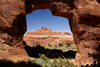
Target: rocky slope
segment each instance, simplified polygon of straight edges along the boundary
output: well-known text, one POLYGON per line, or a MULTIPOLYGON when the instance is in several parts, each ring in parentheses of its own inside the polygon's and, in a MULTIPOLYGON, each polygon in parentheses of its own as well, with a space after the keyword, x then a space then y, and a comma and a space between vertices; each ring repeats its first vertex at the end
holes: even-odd
POLYGON ((75 44, 73 38, 73 36, 67 32, 64 34, 60 32, 52 31, 53 30, 46 28, 48 27, 42 27, 42 28, 36 31, 28 32, 24 37, 24 41, 25 41, 27 45, 32 46, 37 44, 42 45, 48 45, 49 44, 54 45, 58 45, 59 43, 63 43, 65 45, 68 43, 70 43, 74 45, 75 44))

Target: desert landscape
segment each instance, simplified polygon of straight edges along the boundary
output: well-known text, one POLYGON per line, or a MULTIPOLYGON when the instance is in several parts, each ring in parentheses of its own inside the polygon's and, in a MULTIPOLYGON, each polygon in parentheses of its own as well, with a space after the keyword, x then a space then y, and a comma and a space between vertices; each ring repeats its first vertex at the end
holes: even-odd
MULTIPOLYGON (((78 67, 100 67, 100 0, 0 0, 0 67, 78 67), (73 34, 73 36, 66 32, 66 33, 57 32, 53 31, 50 29, 42 27, 40 30, 30 32, 25 35, 24 35, 27 30, 27 20, 26 15, 30 14, 34 11, 39 9, 48 9, 51 11, 52 15, 57 16, 63 17, 68 19, 70 28, 73 34), (76 45, 71 45, 74 44, 76 45), (40 33, 41 31, 41 35, 40 33)), ((34 19, 38 19, 39 21, 39 17, 34 19)))
POLYGON ((70 33, 66 32, 64 34, 60 32, 52 31, 53 30, 46 28, 48 27, 41 27, 41 29, 34 31, 29 32, 25 35, 24 36, 24 41, 25 41, 27 45, 32 46, 37 44, 38 45, 49 45, 47 44, 55 45, 59 45, 59 43, 62 43, 63 45, 67 45, 65 44, 70 43, 71 45, 75 45, 75 43, 73 37, 70 33))

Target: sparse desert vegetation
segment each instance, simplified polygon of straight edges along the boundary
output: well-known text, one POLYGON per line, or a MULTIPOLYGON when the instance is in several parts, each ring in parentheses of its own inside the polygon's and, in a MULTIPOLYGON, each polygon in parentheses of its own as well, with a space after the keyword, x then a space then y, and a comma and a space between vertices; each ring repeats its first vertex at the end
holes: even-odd
MULTIPOLYGON (((15 63, 11 61, 4 60, 0 60, 0 67, 77 67, 79 66, 75 66, 74 63, 69 62, 69 60, 71 60, 75 58, 75 54, 77 50, 75 49, 77 49, 75 45, 65 46, 67 45, 65 45, 61 47, 59 45, 57 46, 58 45, 54 46, 48 46, 50 45, 46 46, 42 46, 38 45, 31 47, 30 47, 26 45, 25 48, 27 52, 30 52, 28 53, 29 55, 30 56, 34 58, 29 58, 27 62, 22 61, 22 62, 15 63), (59 56, 56 56, 57 55, 59 56), (53 56, 55 57, 52 57, 53 56)), ((90 66, 88 65, 83 65, 79 67, 99 67, 100 65, 99 61, 98 63, 94 62, 95 63, 90 66)))
POLYGON ((67 56, 65 54, 67 53, 63 52, 67 47, 64 48, 64 46, 60 47, 62 46, 59 46, 55 45, 57 46, 52 46, 48 44, 48 46, 42 46, 38 45, 31 47, 30 47, 26 45, 25 46, 26 51, 28 52, 29 56, 33 57, 35 59, 31 59, 31 57, 27 62, 23 62, 13 63, 14 62, 4 60, 0 61, 1 62, 1 66, 4 67, 18 67, 16 66, 22 67, 20 66, 29 67, 77 67, 75 66, 74 65, 74 64, 70 62, 69 63, 69 59, 72 59, 70 58, 66 57, 68 58, 64 57, 67 56), (54 53, 57 55, 59 56, 55 56, 54 53), (59 55, 60 54, 62 55, 59 55))
POLYGON ((76 45, 71 45, 69 42, 68 45, 66 45, 68 44, 64 45, 60 43, 59 45, 53 45, 49 47, 47 44, 47 46, 43 46, 44 48, 53 49, 58 49, 64 51, 62 52, 70 50, 77 51, 77 49, 76 45))
POLYGON ((77 50, 75 49, 77 49, 75 45, 73 46, 67 46, 60 43, 60 47, 59 45, 55 45, 49 44, 47 46, 43 46, 37 45, 32 47, 26 46, 25 45, 26 52, 28 49, 29 52, 28 52, 31 57, 35 57, 34 58, 33 60, 29 59, 28 62, 28 63, 33 64, 33 63, 41 65, 43 67, 75 67, 73 63, 69 62, 70 59, 74 59, 75 58, 75 54, 77 50), (33 52, 30 52, 31 50, 33 52))
POLYGON ((59 47, 62 47, 64 45, 61 43, 59 43, 59 47))
POLYGON ((43 54, 40 54, 40 56, 37 60, 36 58, 33 60, 28 60, 28 63, 32 63, 31 64, 35 63, 41 65, 43 67, 77 67, 75 66, 74 65, 74 64, 68 61, 70 60, 66 59, 62 59, 60 56, 58 59, 54 58, 55 59, 50 59, 43 54))
POLYGON ((48 44, 48 46, 53 46, 50 44, 48 44))
POLYGON ((66 46, 71 46, 71 44, 69 43, 67 43, 66 46))
MULTIPOLYGON (((0 67, 78 67, 80 66, 75 66, 73 63, 69 62, 70 57, 69 59, 64 58, 63 60, 60 56, 59 58, 50 59, 43 54, 38 54, 41 56, 38 58, 30 59, 26 62, 22 61, 22 62, 15 63, 11 61, 4 60, 0 60, 0 67)), ((82 65, 79 67, 100 67, 100 63, 98 62, 99 63, 93 62, 95 63, 89 66, 90 65, 82 65)))
POLYGON ((12 63, 14 62, 4 60, 0 61, 0 67, 77 67, 73 65, 75 64, 69 62, 69 60, 67 59, 62 59, 60 56, 57 60, 56 58, 51 60, 52 59, 50 59, 43 54, 42 55, 41 53, 39 58, 36 58, 32 60, 30 59, 26 62, 12 63))

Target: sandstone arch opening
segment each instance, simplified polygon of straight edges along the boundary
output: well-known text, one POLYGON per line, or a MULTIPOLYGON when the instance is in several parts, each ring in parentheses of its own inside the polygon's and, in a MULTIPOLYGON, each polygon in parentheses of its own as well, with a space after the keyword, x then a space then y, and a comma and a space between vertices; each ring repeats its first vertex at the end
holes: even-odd
POLYGON ((27 30, 28 30, 27 32, 24 36, 24 41, 25 41, 27 46, 30 46, 34 48, 31 50, 29 49, 26 47, 25 48, 29 56, 34 57, 38 57, 40 53, 41 54, 42 53, 46 55, 47 57, 52 58, 56 58, 64 56, 64 57, 69 58, 69 57, 71 58, 75 58, 76 49, 67 49, 66 45, 69 43, 71 46, 71 48, 76 48, 76 47, 75 43, 73 39, 73 35, 70 34, 72 34, 69 27, 68 19, 66 18, 61 17, 53 16, 50 10, 49 9, 46 9, 42 10, 38 10, 32 11, 34 12, 28 15, 27 16, 27 30), (63 43, 63 47, 59 47, 60 42, 62 45, 63 43), (51 45, 52 47, 51 49, 48 45, 51 45), (54 54, 53 53, 53 52, 57 53, 56 55, 54 54), (37 46, 40 45, 40 47, 37 48, 37 46), (37 49, 38 50, 34 50, 36 47, 37 49), (45 48, 41 47, 42 46, 46 47, 45 48), (31 51, 29 52, 28 52, 29 50, 31 51), (34 52, 37 51, 37 53, 34 52), (51 53, 48 52, 51 51, 51 53), (60 48, 55 48, 58 47, 60 48), (71 52, 72 54, 69 53, 71 52), (60 54, 59 52, 60 50, 60 54), (32 30, 33 29, 35 30, 32 30))
MULTIPOLYGON (((39 42, 40 46, 41 44, 42 46, 44 41, 44 45, 52 44, 53 45, 58 45, 58 41, 60 43, 64 42, 63 44, 66 45, 67 43, 71 43, 74 44, 73 35, 70 34, 72 34, 69 27, 68 19, 66 18, 59 17, 53 16, 50 10, 48 9, 44 9, 46 10, 37 10, 32 12, 34 13, 27 15, 27 36, 30 35, 34 36, 35 38, 37 36, 38 38, 40 35, 41 38, 39 39, 41 40, 37 41, 38 39, 35 40, 35 41, 39 42), (59 39, 60 37, 61 35, 63 39, 59 39), (44 35, 44 40, 40 39, 43 38, 44 35), (57 40, 56 36, 57 38, 57 35, 59 40, 57 40), (43 28, 45 28, 49 29, 47 30, 43 28), (49 38, 45 39, 47 35, 47 37, 49 38), (65 41, 64 39, 65 39, 67 40, 65 41), (65 38, 63 37, 67 37, 65 38), (56 43, 55 41, 56 39, 56 43), (51 37, 53 38, 50 38, 51 37), (50 43, 51 42, 53 43, 50 43), (66 44, 65 43, 66 42, 66 44)), ((33 42, 34 42, 34 38, 33 37, 33 42)), ((31 43, 30 43, 31 45, 33 44, 31 43)), ((31 39, 30 41, 32 41, 31 39)))
POLYGON ((27 20, 26 18, 27 22, 27 31, 25 32, 34 31, 41 28, 42 27, 47 27, 53 30, 54 31, 62 32, 63 33, 67 31, 68 32, 72 35, 72 32, 70 31, 69 22, 67 18, 65 18, 58 16, 53 16, 50 10, 48 9, 42 9, 44 10, 37 9, 39 10, 34 10, 33 13, 26 15, 27 20), (32 28, 33 26, 33 30, 32 28))
POLYGON ((0 59, 1 58, 7 58, 11 59, 16 57, 17 58, 20 60, 20 59, 21 58, 23 58, 27 56, 27 53, 24 51, 23 46, 23 36, 26 30, 26 18, 25 16, 30 13, 34 10, 39 9, 45 9, 49 8, 51 11, 53 15, 57 16, 61 16, 69 19, 69 23, 71 28, 71 30, 73 34, 76 45, 77 43, 77 47, 78 53, 76 55, 76 61, 84 63, 91 63, 96 60, 96 61, 100 60, 100 46, 99 48, 100 42, 100 7, 99 0, 88 0, 84 1, 78 0, 43 0, 11 0, 4 1, 6 0, 1 0, 0 3, 0 8, 1 6, 0 13, 0 44, 1 42, 0 48, 0 54, 2 53, 4 55, 0 55, 0 59), (19 58, 18 56, 20 56, 21 57, 19 58), (96 18, 96 22, 95 20, 96 18), (21 51, 23 52, 20 52, 21 51))

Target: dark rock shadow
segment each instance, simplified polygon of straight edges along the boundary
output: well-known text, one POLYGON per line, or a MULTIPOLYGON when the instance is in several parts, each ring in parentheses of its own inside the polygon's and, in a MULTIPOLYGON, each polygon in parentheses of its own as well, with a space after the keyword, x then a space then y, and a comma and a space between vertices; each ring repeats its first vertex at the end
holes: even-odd
POLYGON ((11 61, 7 61, 5 58, 4 60, 0 60, 0 67, 42 67, 42 66, 35 63, 27 62, 29 63, 24 62, 24 61, 16 63, 15 63, 11 61))
POLYGON ((43 54, 49 58, 51 59, 56 58, 60 58, 58 57, 65 58, 63 57, 68 58, 75 58, 76 51, 68 50, 70 51, 64 52, 62 50, 54 49, 46 49, 43 47, 39 45, 38 45, 34 47, 30 47, 26 45, 25 41, 23 42, 24 46, 24 47, 29 56, 35 58, 39 58, 39 54, 43 54))
MULTIPOLYGON (((98 60, 96 61, 100 63, 100 42, 99 45, 96 50, 97 51, 99 52, 97 53, 91 53, 93 54, 89 53, 88 52, 88 57, 93 57, 91 58, 98 60)), ((100 39, 99 38, 99 40, 100 40, 100 39)))

